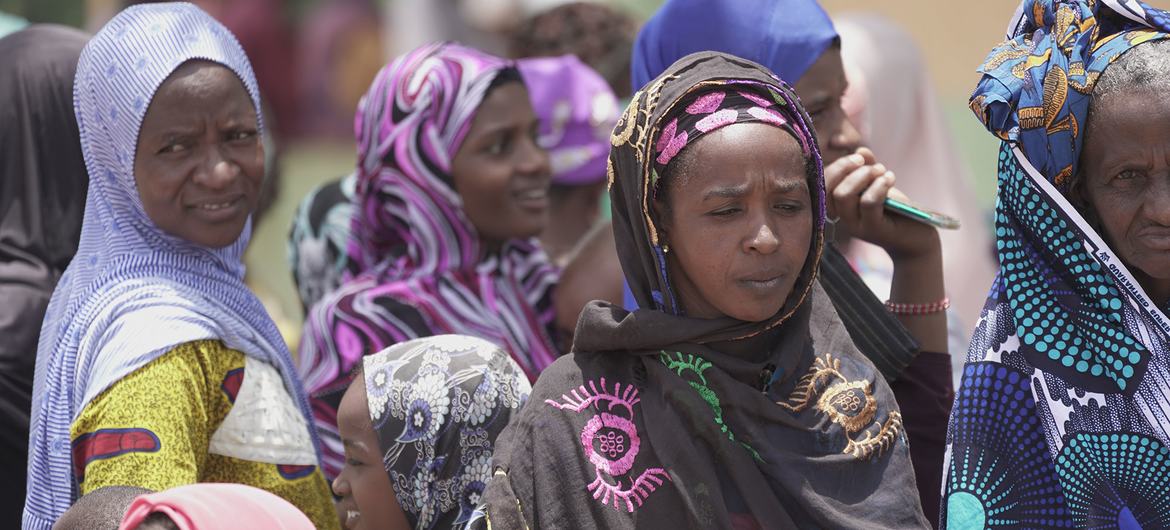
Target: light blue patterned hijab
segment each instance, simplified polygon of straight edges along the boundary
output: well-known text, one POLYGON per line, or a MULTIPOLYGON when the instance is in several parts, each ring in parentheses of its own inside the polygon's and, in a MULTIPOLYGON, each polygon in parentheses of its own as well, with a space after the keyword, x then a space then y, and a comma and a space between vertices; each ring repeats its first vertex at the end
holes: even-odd
POLYGON ((31 425, 28 493, 23 519, 25 529, 47 529, 74 502, 77 489, 71 466, 70 425, 87 403, 113 383, 180 344, 201 339, 219 339, 231 348, 275 366, 284 375, 286 387, 309 421, 307 403, 281 336, 258 299, 245 287, 242 257, 250 238, 251 220, 234 243, 219 250, 202 247, 163 232, 145 215, 132 172, 140 127, 153 95, 166 78, 187 60, 200 59, 222 64, 240 76, 260 116, 259 92, 249 60, 233 35, 222 25, 190 3, 136 5, 120 13, 95 36, 81 54, 75 80, 74 103, 90 183, 78 252, 54 291, 43 325, 38 349, 31 425))

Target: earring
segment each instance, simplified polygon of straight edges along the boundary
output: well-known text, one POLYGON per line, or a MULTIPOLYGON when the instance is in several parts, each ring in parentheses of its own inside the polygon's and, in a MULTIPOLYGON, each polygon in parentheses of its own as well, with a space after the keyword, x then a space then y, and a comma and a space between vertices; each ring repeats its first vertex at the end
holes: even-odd
POLYGON ((669 253, 670 249, 669 244, 664 243, 662 246, 662 249, 664 254, 669 253))

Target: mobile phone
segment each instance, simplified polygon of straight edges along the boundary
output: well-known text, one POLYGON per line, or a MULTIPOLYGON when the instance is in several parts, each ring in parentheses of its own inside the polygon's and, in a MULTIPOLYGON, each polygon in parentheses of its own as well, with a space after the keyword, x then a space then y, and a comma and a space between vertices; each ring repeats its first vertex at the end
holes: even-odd
POLYGON ((955 230, 960 228, 960 221, 955 217, 932 211, 913 205, 890 198, 887 198, 884 203, 885 210, 911 219, 920 222, 943 229, 955 230))

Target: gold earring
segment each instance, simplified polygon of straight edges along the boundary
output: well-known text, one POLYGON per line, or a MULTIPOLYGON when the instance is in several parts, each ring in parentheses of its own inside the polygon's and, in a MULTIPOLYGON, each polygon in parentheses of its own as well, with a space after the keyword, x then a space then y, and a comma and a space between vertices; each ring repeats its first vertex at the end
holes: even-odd
POLYGON ((670 249, 669 245, 664 243, 662 249, 663 247, 663 252, 664 254, 669 253, 670 249))

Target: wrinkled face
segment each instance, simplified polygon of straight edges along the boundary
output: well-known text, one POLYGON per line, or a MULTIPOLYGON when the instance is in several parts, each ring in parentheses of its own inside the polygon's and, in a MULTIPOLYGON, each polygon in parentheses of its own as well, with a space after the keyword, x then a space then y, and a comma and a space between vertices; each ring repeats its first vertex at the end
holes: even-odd
POLYGON ((860 133, 850 121, 842 106, 842 98, 847 87, 847 83, 839 46, 830 46, 793 86, 806 110, 812 119, 823 160, 827 165, 843 156, 853 153, 860 145, 860 133))
POLYGON ((391 485, 383 463, 379 442, 371 422, 364 378, 359 375, 348 388, 338 408, 338 425, 345 452, 345 464, 332 485, 334 494, 342 498, 336 507, 345 526, 349 530, 383 529, 392 530, 409 530, 409 526, 391 485))
POLYGON ((221 248, 236 242, 257 204, 264 173, 264 155, 255 108, 242 82, 232 71, 221 65, 205 61, 189 61, 174 71, 156 92, 145 115, 139 134, 134 163, 135 180, 145 212, 157 227, 172 235, 208 248, 221 248))
POLYGON ((1170 294, 1170 240, 1170 100, 1165 94, 1149 89, 1139 88, 1131 91, 1117 91, 1093 103, 1093 114, 1087 126, 1081 161, 1080 197, 1092 210, 1109 245, 1138 277, 1139 282, 1154 296, 1170 294))
POLYGON ((776 316, 789 296, 809 254, 813 229, 813 210, 802 153, 798 141, 785 131, 767 124, 745 123, 729 125, 699 138, 679 155, 666 180, 667 193, 656 206, 663 236, 670 249, 667 255, 669 277, 687 315, 702 318, 733 317, 744 321, 759 322, 776 316))
POLYGON ((452 163, 452 175, 455 190, 463 200, 465 213, 483 240, 490 245, 497 245, 509 239, 535 237, 548 223, 550 172, 548 153, 536 144, 538 120, 531 106, 526 89, 521 82, 509 82, 493 88, 480 106, 469 130, 452 163))

